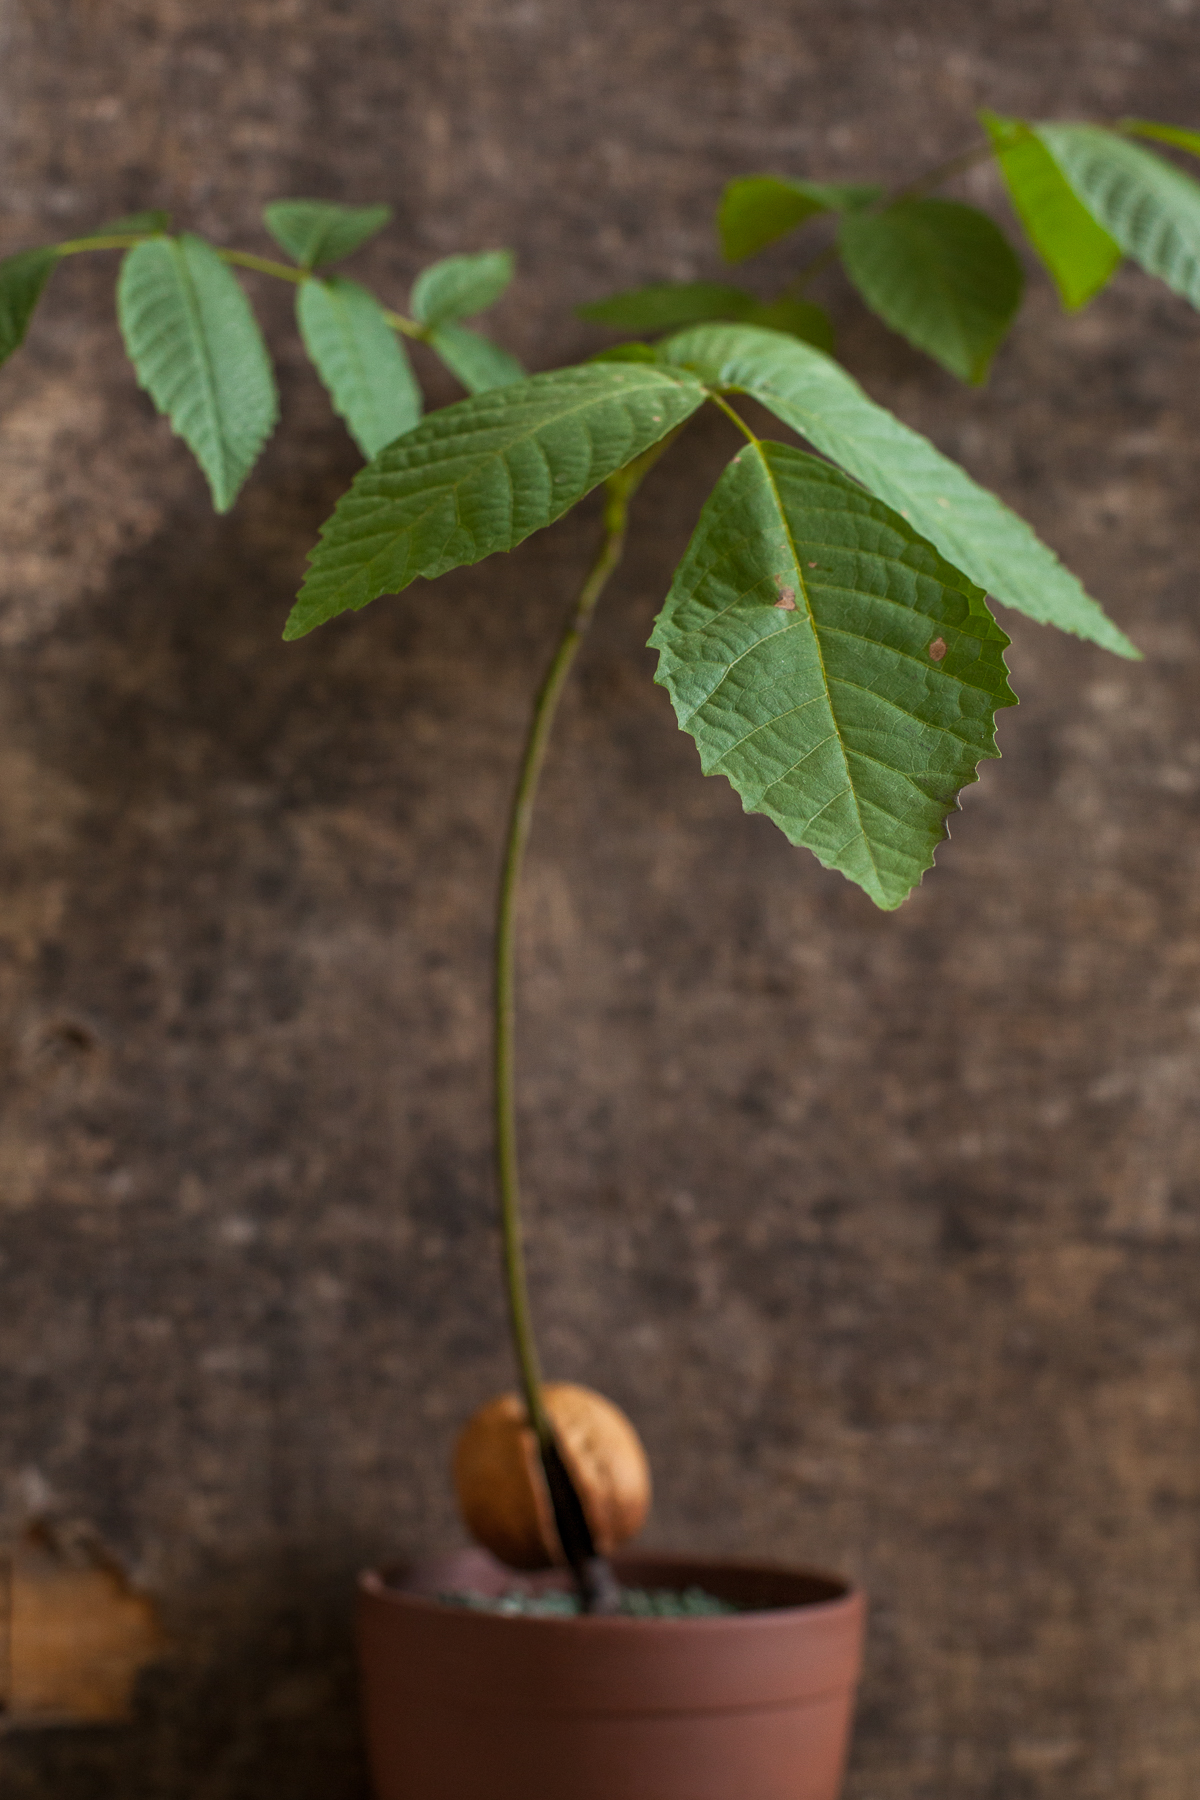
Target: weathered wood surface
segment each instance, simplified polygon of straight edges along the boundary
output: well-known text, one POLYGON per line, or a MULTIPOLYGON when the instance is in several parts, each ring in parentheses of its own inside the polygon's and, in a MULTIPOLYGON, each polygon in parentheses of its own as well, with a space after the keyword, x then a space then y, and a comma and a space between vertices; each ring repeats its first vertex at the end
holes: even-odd
MULTIPOLYGON (((875 1611, 850 1800, 1192 1800, 1200 1754, 1196 1305, 1200 1194, 1198 318, 1133 272, 1081 320, 1062 320, 1042 280, 986 392, 969 394, 890 339, 831 281, 844 346, 859 377, 1033 518, 1147 651, 1137 667, 1015 621, 1012 667, 1022 703, 919 895, 887 917, 700 776, 641 645, 727 439, 719 420, 657 469, 558 735, 525 908, 523 1070, 535 1282, 551 1372, 612 1393, 641 1429, 656 1469, 655 1542, 835 1564, 866 1581, 875 1611)), ((8 1528, 43 1506, 90 1518, 163 1607, 181 1654, 144 1681, 133 1727, 2 1740, 4 1800, 362 1800, 345 1600, 360 1561, 455 1541, 447 1460, 457 1423, 509 1379, 489 1208, 485 1059, 489 914, 501 819, 527 697, 596 530, 591 508, 515 554, 283 647, 278 636, 309 542, 357 459, 300 356, 284 292, 261 295, 284 386, 284 427, 233 515, 214 522, 200 477, 123 368, 109 306, 111 266, 63 267, 21 359, 0 374, 0 845, 0 1195, 0 1492, 8 1528)), ((1188 0, 912 5, 555 0, 251 0, 235 9, 206 0, 9 0, 0 29, 5 251, 155 203, 194 227, 259 247, 258 207, 281 193, 392 202, 397 225, 356 267, 392 294, 439 253, 512 243, 522 272, 495 326, 534 367, 593 347, 571 304, 640 280, 717 273, 708 218, 726 177, 771 167, 845 179, 914 174, 971 139, 976 105, 1068 117, 1135 113, 1193 123, 1197 15, 1188 0)))

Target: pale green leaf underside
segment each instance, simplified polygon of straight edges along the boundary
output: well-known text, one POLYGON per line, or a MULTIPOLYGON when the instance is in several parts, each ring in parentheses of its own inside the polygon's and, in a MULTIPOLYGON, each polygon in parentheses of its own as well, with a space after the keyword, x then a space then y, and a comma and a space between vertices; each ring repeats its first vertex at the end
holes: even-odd
POLYGON ((767 813, 788 837, 861 886, 880 907, 897 907, 931 864, 961 787, 975 779, 978 761, 995 755, 995 708, 1015 704, 1001 654, 1009 641, 989 614, 981 591, 947 563, 894 512, 829 465, 790 447, 761 442, 743 449, 727 469, 706 506, 649 643, 661 652, 657 679, 671 694, 680 725, 696 739, 705 774, 725 774, 749 810, 767 813))
POLYGON ((845 270, 867 304, 895 330, 964 381, 980 383, 1019 306, 1023 287, 1023 269, 1003 234, 985 214, 960 202, 929 198, 900 201, 879 212, 851 211, 842 218, 838 242, 845 270))
POLYGON ((671 432, 705 401, 705 389, 688 374, 648 365, 603 362, 551 372, 475 396, 434 413, 360 473, 324 528, 284 636, 295 639, 345 610, 361 608, 382 594, 399 592, 417 577, 430 578, 515 546, 568 511, 585 494, 671 432))
POLYGON ((474 331, 452 322, 430 329, 427 341, 443 363, 472 395, 526 380, 526 372, 520 362, 508 352, 474 331))
POLYGON ((422 397, 405 350, 375 297, 359 284, 345 278, 315 279, 304 282, 297 291, 297 319, 307 352, 360 449, 368 459, 419 422, 423 410, 422 397))
POLYGON ((0 365, 4 362, 22 343, 43 288, 59 258, 57 248, 41 247, 20 252, 0 262, 0 365))
POLYGON ((947 558, 996 599, 1034 619, 1095 642, 1125 657, 1140 655, 1028 525, 925 439, 868 398, 855 381, 830 358, 781 334, 747 326, 701 326, 670 339, 659 351, 669 363, 690 368, 709 384, 751 394, 778 417, 901 514, 947 558))
POLYGON ((303 267, 311 269, 344 259, 385 226, 391 217, 391 207, 380 204, 363 207, 348 207, 329 202, 312 200, 284 200, 267 205, 263 215, 267 229, 278 244, 303 267))
POLYGON ((1200 309, 1200 185, 1159 157, 1120 136, 1097 127, 1082 125, 1039 124, 1033 128, 1082 202, 1131 259, 1200 309))
POLYGON ((216 510, 229 509, 275 423, 279 411, 275 383, 263 340, 246 298, 232 273, 208 244, 188 234, 175 238, 155 237, 131 249, 124 258, 118 285, 118 316, 127 349, 140 382, 196 456, 209 481, 216 510))
POLYGON ((871 203, 882 191, 876 186, 812 183, 765 175, 738 178, 726 186, 717 212, 717 228, 726 261, 738 262, 762 250, 816 214, 829 211, 842 211, 871 203))
POLYGON ((469 317, 486 309, 502 296, 512 279, 516 259, 509 249, 475 254, 455 255, 441 260, 423 271, 416 279, 411 293, 411 306, 414 317, 423 324, 438 325, 469 317))
POLYGON ((1025 122, 984 111, 979 115, 988 133, 1011 200, 1029 240, 1054 281, 1065 309, 1076 310, 1083 306, 1105 286, 1121 261, 1122 250, 1108 232, 1098 224, 1067 182, 1048 150, 1025 122))

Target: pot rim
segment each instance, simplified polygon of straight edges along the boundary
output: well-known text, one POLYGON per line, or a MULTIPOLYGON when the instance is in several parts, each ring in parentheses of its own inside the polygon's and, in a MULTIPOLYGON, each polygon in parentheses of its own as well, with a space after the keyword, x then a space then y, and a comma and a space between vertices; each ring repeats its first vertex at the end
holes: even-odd
MULTIPOLYGON (((642 1632, 648 1627, 674 1634, 694 1630, 721 1632, 786 1628, 801 1615, 831 1620, 842 1614, 858 1612, 865 1604, 864 1590, 848 1578, 822 1569, 757 1560, 648 1551, 613 1557, 616 1568, 634 1574, 639 1567, 650 1567, 769 1580, 782 1577, 788 1581, 809 1580, 838 1590, 824 1597, 748 1609, 737 1613, 670 1618, 599 1615, 535 1616, 450 1607, 431 1594, 407 1591, 394 1584, 394 1578, 421 1566, 417 1559, 361 1570, 356 1582, 363 1599, 477 1623, 484 1622, 491 1628, 512 1627, 612 1633, 642 1632)), ((514 1581, 523 1579, 522 1572, 513 1570, 514 1581)))

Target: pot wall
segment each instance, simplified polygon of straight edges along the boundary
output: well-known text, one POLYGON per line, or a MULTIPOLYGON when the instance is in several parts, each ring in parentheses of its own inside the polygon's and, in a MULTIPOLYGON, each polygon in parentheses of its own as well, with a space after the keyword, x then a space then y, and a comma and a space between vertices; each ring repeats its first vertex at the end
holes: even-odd
MULTIPOLYGON (((555 1620, 507 1618, 446 1607, 425 1596, 429 1580, 397 1585, 370 1574, 359 1583, 359 1643, 369 1750, 377 1800, 569 1800, 773 1800, 838 1800, 862 1651, 863 1597, 830 1578, 677 1559, 621 1558, 616 1572, 627 1585, 681 1589, 696 1584, 721 1598, 772 1608, 719 1619, 654 1621, 621 1619, 555 1620)), ((440 1569, 437 1586, 501 1592, 511 1577, 469 1553, 440 1569)))

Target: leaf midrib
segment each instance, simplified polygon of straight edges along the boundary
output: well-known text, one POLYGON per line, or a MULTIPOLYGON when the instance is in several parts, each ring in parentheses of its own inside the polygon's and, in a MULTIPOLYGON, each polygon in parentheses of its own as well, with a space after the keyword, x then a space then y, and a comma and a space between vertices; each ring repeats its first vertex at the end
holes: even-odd
POLYGON ((169 247, 178 272, 191 335, 198 353, 210 424, 220 465, 221 483, 221 499, 225 497, 231 475, 229 451, 224 440, 215 377, 202 324, 202 315, 193 277, 187 262, 184 246, 179 241, 169 240, 169 247))
POLYGON ((359 347, 359 341, 349 321, 349 305, 343 293, 332 282, 323 282, 335 310, 335 327, 343 341, 348 358, 357 377, 360 406, 366 400, 365 410, 370 413, 372 424, 377 429, 382 425, 374 388, 370 381, 367 368, 359 347))
POLYGON ((873 846, 867 834, 857 793, 854 789, 846 749, 835 709, 816 620, 792 528, 775 477, 760 441, 755 439, 752 446, 760 461, 786 535, 812 634, 817 661, 847 783, 851 792, 860 833, 865 845, 875 879, 881 891, 886 891, 873 846))

